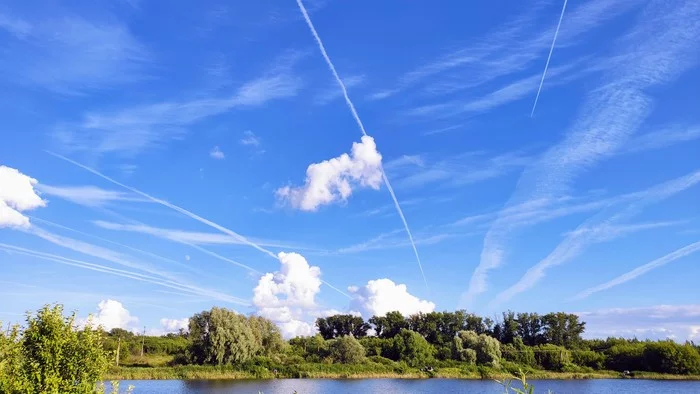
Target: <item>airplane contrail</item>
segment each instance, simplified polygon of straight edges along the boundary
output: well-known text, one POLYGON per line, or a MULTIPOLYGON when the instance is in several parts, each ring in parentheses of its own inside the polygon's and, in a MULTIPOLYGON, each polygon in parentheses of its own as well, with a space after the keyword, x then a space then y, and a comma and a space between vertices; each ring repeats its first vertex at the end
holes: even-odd
MULTIPOLYGON (((242 242, 266 254, 279 261, 279 257, 270 251, 249 240, 243 236, 235 232, 220 225, 195 214, 185 209, 161 199, 152 196, 146 193, 111 178, 94 169, 61 155, 47 150, 47 153, 62 160, 66 161, 100 177, 112 183, 144 197, 154 202, 174 210, 202 223, 207 225, 233 237, 242 242)), ((349 298, 352 298, 347 294, 324 280, 321 281, 332 289, 349 298)), ((241 263, 235 262, 229 259, 226 260, 247 269, 257 272, 260 272, 241 263)), ((194 247, 200 250, 204 248, 194 247)), ((208 251, 204 253, 214 253, 208 251)))
POLYGON ((566 8, 568 0, 564 0, 564 2, 558 23, 555 32, 545 66, 539 86, 533 106, 530 117, 533 117, 535 110, 545 78, 555 45, 556 41, 560 28, 566 8))
POLYGON ((654 269, 672 262, 680 258, 687 256, 700 250, 700 241, 698 241, 652 261, 636 268, 607 282, 590 288, 580 292, 572 299, 577 300, 583 299, 593 294, 619 285, 634 279, 654 269))
MULTIPOLYGON (((335 79, 342 91, 346 103, 351 112, 353 117, 364 136, 368 136, 363 124, 349 96, 345 85, 336 70, 310 18, 306 9, 301 0, 297 0, 298 6, 311 32, 315 39, 320 51, 335 79)), ((429 292, 429 288, 415 243, 407 222, 393 189, 382 167, 381 169, 383 180, 392 198, 397 211, 403 223, 417 261, 424 283, 429 292)))

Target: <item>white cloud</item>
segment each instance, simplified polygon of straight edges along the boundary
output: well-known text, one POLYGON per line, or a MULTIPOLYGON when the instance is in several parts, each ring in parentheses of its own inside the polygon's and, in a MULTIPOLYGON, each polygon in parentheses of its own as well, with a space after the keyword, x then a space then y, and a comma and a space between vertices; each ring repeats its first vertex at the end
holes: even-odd
POLYGON ((354 187, 368 187, 378 190, 382 182, 381 154, 377 151, 374 139, 368 136, 363 136, 360 143, 353 143, 351 155, 345 153, 338 157, 318 163, 311 164, 307 169, 305 185, 300 187, 284 187, 277 190, 276 195, 283 201, 289 203, 292 207, 306 211, 316 211, 320 206, 339 201, 346 201, 352 193, 354 187))
POLYGON ((209 152, 210 157, 216 159, 221 160, 225 158, 225 154, 224 153, 219 147, 220 146, 216 146, 209 152))
MULTIPOLYGON (((601 84, 589 93, 576 120, 571 126, 562 141, 548 150, 532 165, 523 172, 516 189, 506 205, 506 209, 526 201, 551 198, 561 196, 578 176, 597 163, 621 152, 625 143, 650 114, 653 102, 648 93, 649 88, 662 86, 674 80, 697 61, 691 54, 696 52, 697 40, 692 39, 700 33, 700 6, 691 0, 672 5, 665 3, 652 3, 643 13, 644 17, 621 42, 620 62, 607 70, 601 84)), ((473 273, 467 290, 462 296, 462 305, 469 304, 488 289, 488 273, 504 264, 508 242, 515 228, 504 215, 500 214, 484 238, 480 261, 473 273)))
POLYGON ((239 140, 240 144, 248 146, 253 146, 258 147, 261 143, 260 139, 253 132, 249 130, 246 130, 243 134, 245 135, 239 140))
POLYGON ((354 286, 347 289, 353 297, 350 303, 350 309, 359 311, 367 319, 374 315, 381 316, 392 311, 398 311, 406 316, 420 312, 432 312, 435 308, 435 304, 425 300, 421 300, 408 292, 405 284, 395 284, 391 279, 379 279, 375 280, 371 280, 364 286, 359 288, 354 286))
POLYGON ((131 330, 137 329, 138 325, 138 318, 131 316, 130 312, 118 301, 107 299, 108 300, 103 300, 98 304, 97 313, 86 319, 79 319, 78 324, 82 325, 90 323, 95 326, 100 326, 107 331, 116 328, 131 330))
POLYGON ((185 259, 186 261, 190 261, 191 260, 191 256, 189 255, 185 255, 185 259))
POLYGON ((0 166, 0 227, 29 228, 30 224, 29 218, 23 215, 22 212, 40 207, 46 206, 46 202, 35 192, 34 187, 38 184, 37 180, 21 173, 17 170, 6 166, 0 166))
POLYGON ((257 314, 273 321, 280 327, 286 337, 291 337, 299 335, 311 335, 315 330, 311 323, 305 322, 310 318, 309 312, 317 308, 315 297, 320 292, 321 280, 321 272, 319 267, 310 266, 304 257, 296 253, 287 253, 281 252, 278 256, 281 264, 280 271, 273 273, 267 273, 260 278, 258 284, 253 291, 253 304, 257 309, 257 314))
POLYGON ((623 222, 636 215, 647 206, 661 201, 700 183, 700 171, 689 174, 655 186, 635 195, 634 199, 622 209, 611 213, 604 211, 590 218, 573 231, 569 232, 565 238, 550 254, 533 266, 513 285, 497 295, 493 303, 501 303, 509 300, 516 295, 531 288, 545 276, 547 270, 551 268, 565 263, 580 255, 589 246, 598 243, 609 241, 633 232, 676 224, 676 222, 663 222, 643 223, 630 225, 623 222))
POLYGON ((75 124, 59 125, 53 133, 53 137, 64 149, 78 151, 87 151, 95 153, 118 153, 134 155, 148 149, 161 146, 164 141, 181 139, 186 135, 188 127, 209 117, 221 114, 234 109, 243 109, 261 106, 269 101, 291 97, 296 95, 301 86, 300 80, 290 75, 288 70, 282 70, 277 74, 264 76, 245 83, 234 94, 227 96, 217 96, 199 97, 182 101, 168 101, 131 107, 110 113, 86 113, 82 121, 75 124))
POLYGON ((189 324, 189 318, 176 319, 162 318, 160 321, 161 326, 165 333, 177 333, 180 329, 184 330, 188 330, 189 324))
POLYGON ((665 339, 669 338, 679 342, 690 340, 696 341, 700 339, 700 326, 698 322, 700 318, 700 305, 693 304, 685 305, 660 305, 645 307, 604 309, 577 313, 586 324, 586 329, 584 336, 590 338, 604 338, 610 336, 620 336, 629 338, 650 339, 665 339))
POLYGON ((97 226, 102 228, 111 230, 132 232, 146 234, 169 240, 176 242, 189 243, 200 245, 219 245, 217 244, 249 245, 249 242, 253 242, 257 245, 271 247, 302 249, 312 249, 305 246, 283 241, 261 239, 245 237, 248 242, 239 237, 235 237, 227 234, 204 232, 189 231, 177 229, 154 227, 143 224, 124 224, 98 220, 92 222, 97 226))
POLYGON ((77 204, 94 207, 102 206, 110 202, 120 201, 133 202, 149 202, 146 199, 134 196, 127 193, 112 190, 108 190, 93 186, 51 186, 42 184, 37 186, 38 190, 43 194, 54 196, 71 201, 77 204))

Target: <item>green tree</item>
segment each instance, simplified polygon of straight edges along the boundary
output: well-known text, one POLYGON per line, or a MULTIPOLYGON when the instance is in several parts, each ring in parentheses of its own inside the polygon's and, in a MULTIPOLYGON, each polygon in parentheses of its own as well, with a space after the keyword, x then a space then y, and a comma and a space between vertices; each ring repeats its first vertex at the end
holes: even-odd
POLYGON ((553 344, 559 346, 563 346, 567 348, 571 348, 577 345, 581 342, 581 335, 585 329, 585 323, 579 321, 578 315, 561 312, 549 313, 543 316, 542 320, 544 324, 544 335, 547 343, 553 344))
POLYGON ((346 364, 353 363, 359 363, 365 359, 365 349, 357 339, 350 335, 346 335, 330 341, 329 347, 330 349, 330 355, 333 361, 346 364))
POLYGON ((18 328, 13 328, 9 335, 2 335, 0 341, 0 393, 93 393, 108 366, 108 357, 102 346, 103 333, 100 328, 94 328, 89 322, 81 329, 76 329, 74 314, 68 317, 63 316, 63 307, 59 305, 50 306, 46 305, 34 314, 28 314, 26 321, 27 325, 20 336, 18 328))
POLYGON ((223 308, 214 307, 209 311, 199 313, 190 318, 189 329, 190 345, 188 351, 193 362, 201 364, 235 364, 242 363, 261 353, 263 349, 260 341, 260 337, 253 333, 253 325, 245 316, 223 308))
POLYGON ((429 344, 426 339, 417 332, 405 329, 403 329, 393 338, 394 346, 393 352, 398 356, 398 360, 406 362, 409 366, 418 367, 428 365, 434 362, 434 355, 435 351, 434 347, 429 344))
POLYGON ((406 329, 408 325, 403 315, 397 311, 389 312, 384 316, 374 316, 368 320, 369 322, 374 328, 376 335, 381 338, 394 338, 402 329, 406 329))
POLYGON ((535 346, 544 343, 543 325, 542 318, 536 313, 518 313, 516 318, 517 326, 517 335, 521 338, 523 343, 528 346, 535 346))
POLYGON ((455 358, 465 360, 467 348, 475 351, 476 355, 476 362, 480 364, 489 364, 495 366, 499 364, 501 357, 500 342, 494 338, 484 334, 478 334, 473 331, 460 331, 454 339, 454 346, 455 358))
POLYGON ((251 328, 256 341, 261 350, 261 355, 268 356, 276 355, 283 352, 287 344, 282 337, 279 327, 271 321, 262 317, 252 316, 248 318, 251 328))
POLYGON ((348 314, 346 315, 335 315, 324 318, 318 318, 316 321, 316 325, 321 335, 326 339, 331 339, 343 336, 352 335, 357 338, 365 337, 371 325, 363 321, 362 317, 348 314))
POLYGON ((533 348, 524 344, 523 340, 520 338, 515 338, 513 343, 501 346, 502 357, 507 360, 522 365, 535 366, 536 364, 535 354, 533 348))
POLYGON ((695 374, 700 373, 700 355, 696 349, 691 345, 687 344, 683 345, 682 345, 669 340, 652 343, 646 343, 642 356, 643 357, 645 370, 663 373, 676 374, 695 374))

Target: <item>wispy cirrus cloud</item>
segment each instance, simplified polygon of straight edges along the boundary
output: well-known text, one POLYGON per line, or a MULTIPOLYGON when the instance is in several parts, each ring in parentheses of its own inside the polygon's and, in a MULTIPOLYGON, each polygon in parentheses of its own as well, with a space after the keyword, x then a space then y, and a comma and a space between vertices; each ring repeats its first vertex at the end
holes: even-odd
POLYGON ((261 106, 271 101, 295 96, 301 87, 301 80, 292 74, 290 69, 286 66, 250 81, 239 87, 232 96, 220 96, 200 97, 188 100, 163 102, 130 107, 115 112, 91 113, 85 114, 82 121, 74 124, 60 124, 52 134, 55 140, 65 149, 71 151, 86 151, 99 154, 116 153, 127 155, 134 155, 151 148, 157 147, 168 141, 182 139, 188 133, 188 128, 208 117, 219 115, 234 109, 248 109, 261 106))
MULTIPOLYGON (((342 99, 342 93, 336 87, 332 87, 323 91, 316 96, 313 102, 318 105, 324 105, 336 100, 342 99)), ((345 86, 349 89, 362 85, 366 81, 366 77, 363 75, 351 75, 343 79, 345 86)))
MULTIPOLYGON (((506 205, 506 209, 526 201, 551 198, 562 195, 576 176, 600 161, 620 152, 628 139, 639 127, 650 112, 652 100, 646 92, 649 87, 663 85, 675 79, 694 63, 694 48, 699 44, 692 38, 700 33, 700 6, 691 0, 672 5, 652 3, 638 24, 620 41, 621 61, 616 67, 607 71, 601 85, 589 93, 578 118, 571 127, 562 141, 543 154, 535 163, 525 170, 516 190, 506 205)), ((488 273, 503 264, 508 240, 515 228, 505 215, 499 215, 485 237, 480 262, 471 277, 468 290, 463 296, 463 303, 469 303, 488 288, 488 273)))
POLYGON ((42 184, 36 186, 43 195, 53 196, 70 201, 77 204, 94 207, 104 206, 109 203, 116 202, 151 202, 143 198, 129 193, 112 190, 103 189, 96 186, 89 185, 85 186, 54 186, 42 184))
POLYGON ((442 158, 435 161, 430 161, 427 155, 406 155, 388 162, 384 168, 396 179, 396 186, 403 188, 414 188, 425 187, 429 185, 437 185, 445 187, 457 187, 480 182, 499 177, 520 169, 529 163, 531 159, 521 152, 511 152, 485 157, 485 152, 469 152, 461 154, 442 158))
MULTIPOLYGON (((543 14, 543 10, 554 3, 549 1, 540 1, 527 7, 519 16, 496 27, 485 36, 475 40, 479 44, 471 44, 446 53, 436 60, 423 65, 400 76, 394 87, 382 89, 370 95, 368 99, 385 99, 408 89, 421 89, 424 94, 431 96, 450 94, 475 87, 522 71, 531 66, 545 55, 550 48, 555 30, 548 22, 545 28, 535 28, 539 23, 538 17, 543 14)), ((558 47, 574 46, 582 36, 600 26, 606 21, 633 9, 639 3, 634 0, 617 1, 613 0, 594 0, 582 4, 567 13, 566 22, 559 32, 558 47)), ((535 92, 538 85, 535 81, 535 92)), ((538 76, 537 81, 542 77, 538 76)))
POLYGON ((139 80, 147 77, 145 69, 152 59, 148 49, 134 35, 126 25, 112 19, 108 22, 98 20, 94 18, 88 19, 75 15, 63 15, 37 20, 27 20, 8 15, 0 15, 0 26, 13 34, 13 39, 2 46, 0 68, 10 82, 30 85, 62 94, 82 94, 96 89, 109 88, 139 80))
POLYGON ((686 126, 675 125, 671 126, 660 127, 659 130, 649 132, 642 134, 631 140, 627 146, 625 153, 634 153, 651 150, 664 148, 670 146, 680 143, 694 141, 700 139, 700 125, 686 126))
POLYGON ((635 279, 640 276, 645 274, 650 271, 670 263, 674 261, 687 256, 700 250, 700 241, 686 246, 634 269, 609 281, 582 291, 575 296, 574 299, 578 300, 586 298, 594 294, 622 284, 635 279))
MULTIPOLYGON (((201 245, 248 245, 246 243, 237 238, 232 237, 226 234, 216 233, 188 231, 177 229, 154 227, 143 224, 126 224, 97 220, 92 223, 99 227, 110 230, 146 234, 177 242, 183 242, 201 245)), ((245 238, 262 246, 279 248, 308 250, 315 249, 308 247, 288 242, 259 239, 248 237, 245 238)))
POLYGON ((637 195, 635 199, 622 209, 612 213, 604 211, 587 220, 575 230, 567 234, 565 238, 549 255, 529 269, 518 282, 497 295, 493 302, 495 304, 500 304, 533 287, 542 279, 550 268, 566 263, 579 255, 590 245, 611 240, 634 232, 672 225, 680 222, 665 221, 631 224, 627 222, 639 213, 648 205, 660 202, 700 183, 700 171, 698 171, 653 187, 637 195))

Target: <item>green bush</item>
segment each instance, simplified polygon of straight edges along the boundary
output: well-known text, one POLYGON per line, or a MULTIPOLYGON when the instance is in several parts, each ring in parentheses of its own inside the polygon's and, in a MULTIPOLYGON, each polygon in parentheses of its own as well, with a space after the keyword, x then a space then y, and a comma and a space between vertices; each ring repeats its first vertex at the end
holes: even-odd
POLYGON ((680 345, 669 340, 654 343, 646 343, 643 354, 644 364, 644 370, 664 373, 677 374, 691 374, 700 373, 700 355, 697 350, 690 344, 680 345))
POLYGON ((365 356, 365 350, 364 348, 357 339, 350 335, 345 335, 329 341, 330 356, 335 362, 344 363, 342 364, 358 363, 364 360, 365 356))
POLYGON ((606 350, 604 354, 606 355, 605 364, 606 368, 617 371, 641 371, 646 369, 643 357, 645 347, 645 343, 632 343, 626 342, 624 343, 616 344, 606 350))
POLYGON ((95 329, 88 323, 81 329, 75 329, 75 315, 64 317, 62 306, 56 305, 52 307, 46 305, 35 314, 27 315, 27 327, 20 333, 18 327, 12 328, 8 334, 0 333, 0 393, 94 393, 97 386, 108 366, 107 354, 102 345, 104 334, 99 328, 95 329))
POLYGON ((506 360, 522 365, 533 366, 537 365, 533 348, 525 345, 521 339, 516 337, 514 340, 513 344, 508 344, 501 346, 502 357, 506 360))
POLYGON ((493 366, 498 366, 501 358, 500 342, 494 338, 483 334, 478 334, 473 331, 459 331, 454 339, 454 350, 456 358, 470 363, 474 356, 468 350, 474 350, 476 357, 476 363, 481 364, 487 364, 493 366))
POLYGON ((554 371, 561 371, 566 365, 571 363, 571 355, 570 351, 563 347, 550 344, 540 345, 534 348, 536 361, 542 368, 554 371))
POLYGON ((605 362, 605 355, 591 350, 575 350, 571 352, 571 354, 573 363, 582 366, 588 367, 594 369, 603 369, 605 362))
POLYGON ((398 335, 394 337, 394 352, 399 356, 399 360, 405 362, 410 366, 415 367, 422 367, 426 365, 430 365, 434 363, 434 354, 435 350, 433 346, 428 343, 425 338, 416 332, 402 328, 398 335))

